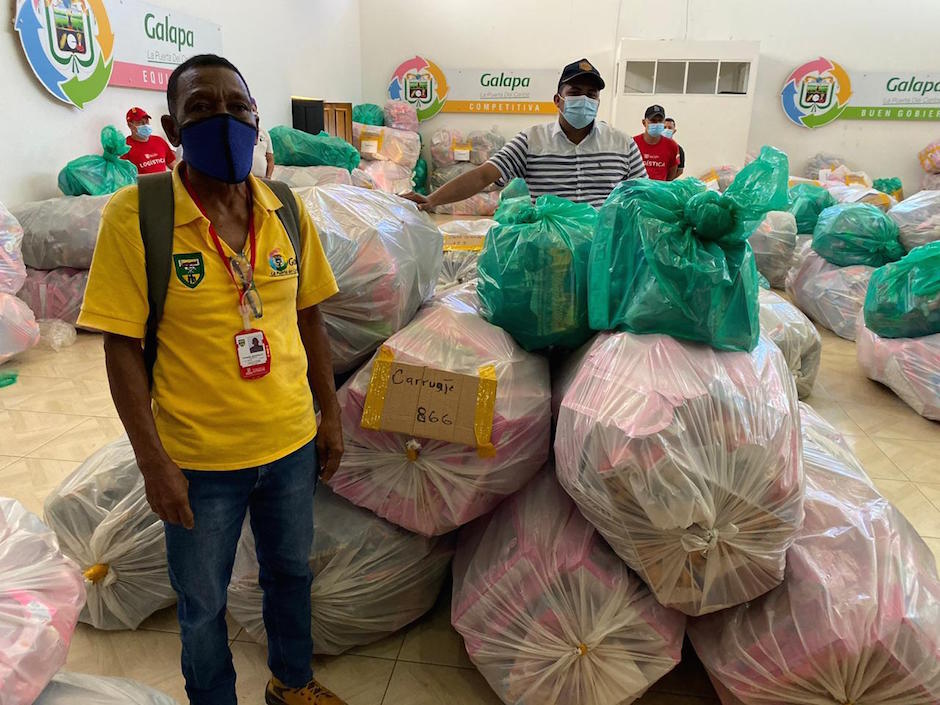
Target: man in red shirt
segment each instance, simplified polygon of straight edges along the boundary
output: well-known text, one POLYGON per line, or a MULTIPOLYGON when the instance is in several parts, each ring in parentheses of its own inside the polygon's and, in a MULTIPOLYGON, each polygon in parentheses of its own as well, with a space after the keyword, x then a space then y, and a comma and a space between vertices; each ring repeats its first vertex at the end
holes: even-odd
POLYGON ((166 141, 160 137, 152 134, 152 128, 150 124, 150 117, 140 106, 129 109, 126 115, 127 124, 131 134, 125 139, 130 149, 122 158, 135 164, 139 174, 160 173, 172 168, 175 161, 175 155, 172 149, 166 141))
POLYGON ((646 111, 642 122, 645 128, 644 132, 634 137, 644 161, 648 177, 654 180, 670 181, 676 178, 678 170, 678 145, 670 138, 663 136, 665 112, 661 105, 651 105, 646 111))

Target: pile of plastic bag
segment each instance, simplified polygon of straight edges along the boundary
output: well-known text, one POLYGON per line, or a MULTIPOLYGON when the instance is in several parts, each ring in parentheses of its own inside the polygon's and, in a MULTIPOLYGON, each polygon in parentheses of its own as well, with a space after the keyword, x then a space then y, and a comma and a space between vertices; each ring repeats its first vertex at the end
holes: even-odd
POLYGON ((869 175, 863 171, 855 171, 844 165, 840 165, 834 168, 820 169, 818 179, 824 184, 837 183, 841 183, 848 186, 863 186, 869 188, 873 187, 873 182, 869 175))
POLYGON ((476 279, 478 262, 485 236, 497 222, 493 220, 484 218, 473 220, 453 220, 438 226, 443 236, 443 259, 441 273, 437 283, 438 289, 455 286, 476 279))
POLYGON ((351 172, 344 168, 331 166, 311 166, 307 167, 278 165, 274 167, 272 174, 272 180, 281 181, 294 188, 340 184, 348 185, 352 184, 351 172))
POLYGON ((909 252, 916 247, 940 240, 940 190, 934 191, 921 191, 904 200, 888 211, 888 215, 899 228, 899 239, 902 245, 909 252))
POLYGON ((869 204, 838 204, 823 211, 820 215, 813 233, 813 249, 831 263, 839 266, 862 265, 878 267, 901 258, 905 254, 899 240, 899 231, 897 225, 881 211, 869 204))
POLYGON ((384 112, 383 107, 375 104, 368 103, 355 105, 352 110, 352 121, 366 125, 383 126, 385 122, 384 112))
POLYGON ((753 352, 718 352, 707 346, 679 341, 669 336, 600 333, 579 359, 571 360, 555 390, 560 399, 554 447, 559 480, 579 508, 621 558, 640 575, 662 604, 694 616, 720 610, 757 597, 782 582, 786 552, 803 521, 803 479, 796 392, 783 353, 767 338, 762 336, 753 352))
POLYGON ((471 145, 466 140, 462 131, 445 127, 434 132, 430 139, 430 149, 433 171, 461 162, 470 162, 471 145))
POLYGON ((96 242, 103 209, 111 196, 83 196, 78 197, 62 197, 24 204, 13 209, 13 214, 22 226, 24 233, 22 251, 25 264, 36 269, 50 270, 60 267, 70 267, 89 270, 96 242))
POLYGON ((468 137, 470 145, 470 162, 474 165, 478 166, 487 162, 505 145, 506 141, 504 137, 499 133, 495 127, 488 131, 479 131, 471 132, 468 137))
POLYGON ((102 155, 86 155, 70 161, 58 174, 58 186, 61 192, 67 196, 91 195, 95 196, 113 193, 123 187, 136 183, 138 171, 136 165, 120 158, 130 150, 123 135, 114 126, 107 126, 102 129, 100 137, 103 150, 102 155))
POLYGON ((878 190, 889 195, 899 202, 904 199, 903 186, 901 179, 896 177, 883 178, 875 179, 873 183, 873 187, 878 190))
POLYGON ((799 183, 789 188, 790 205, 788 211, 793 214, 796 220, 798 234, 812 234, 816 226, 820 213, 827 208, 836 205, 837 201, 828 190, 820 186, 808 183, 799 183))
POLYGON ((940 174, 940 140, 936 140, 927 145, 925 148, 918 153, 918 158, 921 165, 925 172, 929 174, 940 174))
POLYGON ((935 174, 925 174, 922 180, 921 186, 922 190, 940 190, 940 173, 935 174))
POLYGON ((533 205, 527 190, 518 179, 508 193, 519 187, 519 195, 503 198, 496 214, 497 225, 488 234, 478 262, 479 290, 485 318, 507 330, 525 350, 538 350, 556 346, 575 349, 589 338, 587 268, 597 213, 589 204, 578 204, 553 195, 541 195, 533 205))
POLYGON ((738 168, 730 165, 723 165, 712 169, 702 175, 700 179, 708 189, 723 192, 728 188, 736 176, 739 170, 738 168))
POLYGON ((940 703, 940 583, 931 551, 900 512, 874 489, 859 463, 832 427, 804 405, 802 419, 806 474, 805 525, 788 553, 785 584, 753 602, 689 623, 689 636, 723 703, 801 705, 808 703, 847 703, 893 705, 940 703))
POLYGON ((136 629, 142 621, 155 612, 175 603, 176 596, 169 582, 163 523, 149 506, 142 477, 129 441, 125 437, 98 450, 51 492, 44 504, 44 518, 57 535, 63 552, 80 566, 86 580, 87 603, 79 619, 100 629, 136 629))
POLYGON ((784 211, 770 211, 748 239, 755 258, 758 271, 765 276, 772 287, 783 288, 791 264, 798 231, 795 218, 791 213, 784 211))
POLYGON ((614 554, 559 487, 549 467, 489 516, 462 532, 454 567, 453 626, 463 635, 468 654, 504 703, 563 703, 567 705, 620 705, 635 700, 680 661, 685 615, 661 606, 640 579, 614 554))
POLYGON ((848 340, 855 340, 857 318, 862 309, 871 276, 875 268, 865 265, 840 267, 828 262, 814 250, 808 242, 795 255, 795 262, 786 279, 786 291, 797 307, 817 323, 848 340))
POLYGON ((492 510, 501 501, 518 490, 544 465, 549 453, 551 412, 550 407, 550 379, 546 360, 521 350, 504 330, 482 320, 473 300, 458 290, 422 310, 411 324, 390 338, 370 364, 363 367, 337 392, 342 411, 345 452, 339 469, 329 484, 340 495, 407 529, 428 536, 444 534, 492 510), (361 424, 375 364, 387 365, 391 360, 460 374, 495 377, 496 387, 489 440, 478 435, 478 446, 412 437, 404 434, 364 429, 361 424))
POLYGON ((840 156, 822 152, 815 155, 809 159, 804 170, 804 175, 807 179, 820 181, 820 174, 821 170, 827 170, 832 171, 841 166, 846 166, 845 160, 840 156))
POLYGON ((423 302, 431 296, 440 273, 442 254, 442 236, 426 214, 419 212, 414 204, 384 193, 348 186, 329 186, 297 190, 313 219, 340 291, 319 306, 324 318, 331 343, 334 371, 340 373, 354 369, 391 335, 409 322, 423 302))
POLYGON ((820 367, 822 347, 822 339, 812 322, 795 306, 774 292, 763 290, 759 293, 761 332, 772 340, 782 352, 796 384, 796 388, 800 399, 810 396, 820 367))
POLYGON ((56 319, 75 325, 79 314, 87 284, 88 271, 64 267, 47 271, 28 268, 25 284, 17 295, 31 308, 37 320, 56 319))
POLYGON ((419 128, 419 122, 416 109, 414 106, 404 101, 397 101, 391 100, 386 102, 383 109, 384 125, 392 129, 417 132, 419 128))
POLYGON ((359 165, 360 156, 357 150, 345 140, 332 136, 324 132, 314 135, 304 131, 282 126, 275 126, 269 132, 273 145, 275 164, 285 166, 332 166, 344 168, 350 172, 359 165))
POLYGON ((847 204, 854 203, 866 204, 875 207, 881 211, 886 212, 897 204, 897 200, 892 196, 870 187, 859 184, 847 185, 840 182, 827 182, 822 184, 838 202, 847 204))
MULTIPOLYGON (((454 549, 452 537, 426 538, 403 530, 337 496, 327 486, 319 486, 314 497, 314 541, 310 549, 309 564, 314 576, 310 594, 312 613, 311 628, 315 653, 337 655, 357 646, 368 644, 390 635, 420 617, 434 605, 447 575, 454 549)), ((246 520, 238 546, 231 581, 228 588, 228 607, 232 615, 257 642, 266 643, 262 610, 263 595, 259 582, 259 569, 252 530, 246 520)))
POLYGON ((871 277, 864 305, 865 324, 878 336, 890 338, 911 338, 940 333, 940 242, 934 242, 915 249, 898 261, 886 265, 876 270, 871 277))
POLYGON ((12 294, 0 293, 0 365, 14 356, 31 348, 39 342, 40 334, 40 329, 32 311, 26 303, 12 294))
POLYGON ((405 167, 390 161, 363 160, 360 165, 360 169, 367 177, 371 183, 371 188, 390 194, 399 195, 412 191, 414 187, 412 171, 405 167))
POLYGON ((22 254, 23 229, 17 219, 0 202, 0 293, 9 294, 16 294, 22 286, 26 278, 26 270, 22 254))
POLYGON ((85 600, 85 591, 80 571, 60 550, 55 534, 16 500, 0 497, 0 701, 5 705, 32 705, 56 672, 64 664, 78 617, 85 600))
POLYGON ((421 150, 420 140, 417 132, 413 132, 395 129, 388 127, 370 126, 353 122, 353 144, 360 154, 363 160, 384 161, 392 162, 406 169, 410 175, 415 166, 421 150))
POLYGON ((79 674, 62 671, 55 676, 33 705, 179 705, 174 699, 148 686, 128 679, 79 674))

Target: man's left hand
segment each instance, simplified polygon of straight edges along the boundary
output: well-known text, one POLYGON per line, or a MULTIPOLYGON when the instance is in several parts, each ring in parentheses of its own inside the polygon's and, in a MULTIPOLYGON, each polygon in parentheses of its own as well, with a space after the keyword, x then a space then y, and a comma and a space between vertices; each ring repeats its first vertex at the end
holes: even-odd
POLYGON ((324 415, 321 419, 316 440, 320 465, 320 477, 324 482, 328 482, 338 469, 344 450, 342 428, 339 413, 324 415))

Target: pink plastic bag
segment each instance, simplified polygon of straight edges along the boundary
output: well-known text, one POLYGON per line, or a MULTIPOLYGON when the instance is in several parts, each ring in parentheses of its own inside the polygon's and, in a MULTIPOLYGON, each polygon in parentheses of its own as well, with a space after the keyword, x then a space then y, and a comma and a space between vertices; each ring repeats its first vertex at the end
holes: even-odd
POLYGON ((416 109, 413 105, 403 101, 389 101, 385 103, 383 110, 385 126, 394 129, 415 132, 419 130, 419 122, 416 109))
POLYGON ((24 352, 37 344, 40 337, 40 330, 33 313, 26 303, 11 294, 0 293, 0 365, 17 354, 24 352))
POLYGON ((421 148, 419 135, 415 132, 394 129, 389 127, 371 126, 353 122, 353 143, 364 161, 390 161, 402 167, 410 172, 414 170, 421 148))
POLYGON ((495 212, 499 204, 500 195, 500 191, 490 191, 476 194, 467 199, 455 203, 437 206, 434 211, 439 214, 466 216, 492 216, 495 212))
POLYGON ((17 219, 0 203, 0 293, 16 294, 22 286, 26 276, 26 271, 21 251, 23 236, 23 231, 17 219))
POLYGON ((79 315, 88 278, 88 271, 68 268, 61 268, 47 271, 28 268, 26 281, 18 295, 32 310, 37 320, 58 319, 74 325, 79 315))
POLYGON ((936 140, 927 145, 925 148, 918 153, 918 158, 923 169, 929 174, 936 174, 940 173, 940 140, 936 140))

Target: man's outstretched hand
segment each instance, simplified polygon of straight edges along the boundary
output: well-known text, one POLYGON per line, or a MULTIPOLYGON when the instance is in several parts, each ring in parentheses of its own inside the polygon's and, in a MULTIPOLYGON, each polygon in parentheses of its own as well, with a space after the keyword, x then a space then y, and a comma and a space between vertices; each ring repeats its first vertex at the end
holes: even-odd
POLYGON ((413 191, 405 194, 401 194, 402 198, 409 200, 417 204, 419 209, 420 210, 428 212, 432 210, 435 206, 429 198, 413 191))

